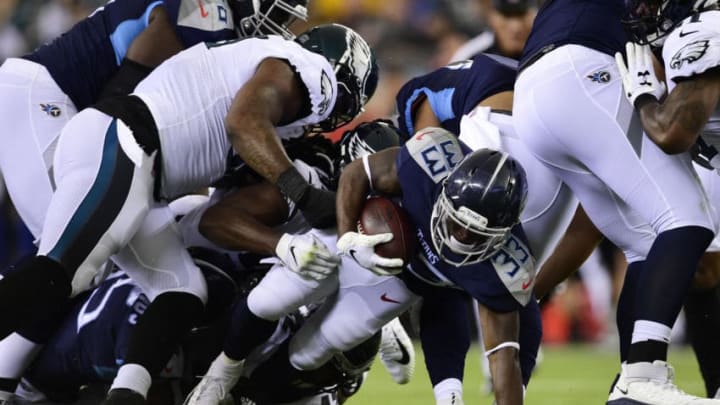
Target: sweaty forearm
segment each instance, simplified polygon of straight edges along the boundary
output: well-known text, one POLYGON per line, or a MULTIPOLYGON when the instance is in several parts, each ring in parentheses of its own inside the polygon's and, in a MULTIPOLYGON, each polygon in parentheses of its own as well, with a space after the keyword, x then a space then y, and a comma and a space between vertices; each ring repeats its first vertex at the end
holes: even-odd
POLYGON ((248 123, 246 127, 236 131, 230 129, 233 148, 247 165, 272 184, 276 184, 281 174, 292 167, 292 163, 286 154, 281 141, 276 132, 274 127, 269 123, 259 122, 248 123))
POLYGON ((718 83, 710 77, 705 79, 693 79, 680 82, 661 104, 655 100, 644 100, 637 106, 644 130, 651 140, 667 153, 673 154, 687 151, 695 142, 698 136, 718 102, 718 83))
POLYGON ((357 231, 357 224, 360 214, 362 208, 369 190, 369 182, 363 168, 361 160, 356 160, 345 167, 341 175, 336 198, 338 235, 342 235, 348 232, 353 232, 357 231))

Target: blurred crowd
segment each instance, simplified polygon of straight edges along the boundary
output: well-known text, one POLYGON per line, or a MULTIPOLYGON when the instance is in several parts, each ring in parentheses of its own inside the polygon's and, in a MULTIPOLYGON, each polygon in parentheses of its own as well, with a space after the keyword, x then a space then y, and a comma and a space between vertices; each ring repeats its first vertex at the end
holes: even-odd
MULTIPOLYGON (((512 57, 518 57, 531 26, 536 10, 536 2, 524 0, 310 0, 310 21, 292 28, 298 33, 310 25, 331 21, 352 27, 365 37, 376 52, 381 71, 381 77, 378 89, 359 121, 391 116, 394 112, 395 93, 410 78, 486 50, 512 57)), ((585 263, 578 277, 567 282, 544 307, 545 342, 562 343, 573 341, 602 341, 615 334, 613 326, 614 303, 624 271, 624 263, 615 249, 609 245, 603 247, 585 263), (590 282, 594 288, 585 288, 590 282)), ((8 57, 23 55, 42 43, 52 40, 106 1, 98 0, 0 0, 0 64, 8 57)), ((0 187, 0 266, 7 266, 34 250, 32 238, 17 217, 2 187, 0 187)), ((335 138, 339 134, 327 134, 335 138)))

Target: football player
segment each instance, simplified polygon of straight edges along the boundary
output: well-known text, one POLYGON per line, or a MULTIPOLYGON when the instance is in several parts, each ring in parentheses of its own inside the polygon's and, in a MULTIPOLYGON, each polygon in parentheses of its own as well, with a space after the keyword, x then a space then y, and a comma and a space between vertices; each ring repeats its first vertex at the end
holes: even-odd
MULTIPOLYGON (((280 137, 297 137, 305 126, 315 126, 324 131, 353 120, 375 89, 378 71, 368 44, 348 27, 330 24, 311 29, 294 41, 276 35, 233 42, 197 44, 167 60, 137 86, 133 95, 107 99, 80 112, 63 129, 55 159, 56 188, 43 229, 38 256, 16 273, 0 281, 0 291, 15 291, 4 297, 0 307, 17 306, 31 300, 28 288, 38 292, 42 299, 34 300, 23 315, 3 309, 2 336, 73 294, 95 274, 99 265, 128 242, 144 219, 165 208, 164 201, 208 185, 223 175, 227 155, 233 148, 247 164, 278 187, 282 193, 294 201, 310 223, 320 226, 333 222, 334 194, 310 186, 291 164, 280 145, 280 137)), ((150 307, 141 320, 155 325, 155 333, 171 333, 169 322, 183 324, 203 309, 204 286, 196 269, 191 267, 170 272, 149 271, 130 275, 147 292, 162 286, 180 284, 172 302, 150 307)), ((141 396, 124 388, 129 384, 149 385, 149 373, 128 379, 121 368, 111 394, 141 396)), ((180 255, 176 249, 164 249, 160 251, 180 255)), ((134 332, 138 339, 146 339, 137 328, 134 332)))
MULTIPOLYGON (((627 44, 627 65, 621 55, 616 55, 627 97, 637 110, 647 136, 664 151, 670 154, 682 153, 694 147, 704 158, 704 168, 697 168, 714 205, 720 203, 717 193, 719 177, 706 169, 714 170, 720 167, 716 149, 720 146, 719 120, 720 80, 720 32, 720 12, 717 1, 672 0, 667 2, 653 1, 626 1, 623 21, 633 41, 627 44), (653 51, 664 63, 664 82, 660 81, 653 67, 653 51), (669 91, 665 97, 665 87, 669 91)), ((720 398, 720 371, 717 365, 717 327, 708 327, 708 322, 720 323, 720 299, 718 281, 720 267, 717 252, 720 248, 716 239, 701 261, 693 288, 688 295, 685 305, 691 337, 705 381, 708 396, 720 398)))
MULTIPOLYGON (((149 304, 148 299, 125 273, 118 271, 91 292, 85 293, 75 298, 72 308, 64 317, 60 326, 29 367, 15 396, 22 403, 89 403, 97 401, 95 387, 101 388, 110 383, 127 351, 130 333, 149 304)), ((356 393, 362 383, 362 374, 367 371, 379 348, 380 338, 379 334, 347 352, 340 355, 320 369, 312 372, 292 372, 287 366, 287 345, 310 312, 306 310, 283 317, 272 337, 253 358, 251 367, 232 391, 235 403, 272 403, 337 404, 340 397, 347 397, 356 393)), ((205 249, 191 249, 193 258, 201 269, 208 284, 208 303, 202 323, 192 330, 174 350, 173 356, 157 377, 161 384, 154 384, 149 394, 148 404, 163 405, 181 402, 197 375, 202 375, 222 343, 221 337, 227 326, 228 310, 237 294, 247 293, 253 282, 244 278, 228 256, 205 249)))
POLYGON ((420 334, 437 404, 462 404, 462 379, 465 355, 470 343, 466 300, 468 295, 480 301, 482 325, 499 404, 520 404, 523 400, 522 379, 517 355, 518 343, 518 309, 525 305, 536 305, 531 293, 534 277, 534 261, 518 223, 527 192, 525 173, 521 166, 505 153, 484 149, 472 152, 453 135, 440 128, 427 128, 418 132, 401 147, 388 149, 365 157, 348 165, 342 174, 338 191, 338 251, 343 255, 342 278, 349 261, 371 270, 368 274, 385 276, 381 282, 351 285, 341 289, 328 305, 311 318, 308 323, 323 326, 309 329, 313 334, 298 333, 291 345, 291 361, 307 368, 320 363, 334 352, 341 350, 374 333, 382 322, 401 313, 422 297, 420 334), (402 259, 381 257, 374 253, 374 246, 391 238, 390 234, 364 235, 357 233, 356 225, 365 197, 370 192, 397 197, 408 212, 420 247, 418 253, 405 268, 402 259), (447 351, 448 339, 459 346, 447 351))
POLYGON ((621 375, 608 400, 610 404, 634 401, 642 404, 706 402, 681 391, 674 385, 672 371, 666 360, 671 328, 680 310, 699 260, 715 235, 717 220, 702 186, 696 177, 687 154, 668 155, 650 141, 645 141, 640 126, 634 125, 632 105, 623 96, 622 78, 612 56, 625 48, 626 37, 621 21, 625 3, 620 0, 555 0, 545 3, 540 9, 520 62, 513 106, 516 132, 531 152, 570 187, 590 219, 605 236, 625 252, 629 266, 617 310, 617 322, 621 336, 631 336, 621 375))
MULTIPOLYGON (((236 228, 238 232, 219 234, 214 232, 219 226, 207 226, 209 221, 227 221, 229 214, 234 217, 233 222, 237 222, 238 210, 227 204, 225 208, 212 207, 217 212, 210 216, 205 214, 198 227, 201 231, 206 228, 206 236, 222 246, 236 250, 248 250, 260 241, 269 240, 262 253, 274 255, 281 259, 249 294, 247 298, 239 301, 234 307, 231 326, 226 336, 222 351, 186 402, 190 404, 219 404, 227 400, 227 395, 247 368, 246 361, 252 352, 272 334, 281 318, 302 306, 318 303, 337 290, 340 280, 337 272, 326 272, 294 271, 296 256, 300 261, 303 256, 302 250, 296 249, 297 239, 311 234, 319 246, 334 246, 336 238, 334 230, 313 230, 310 234, 279 238, 275 236, 280 229, 264 229, 255 222, 236 228)), ((340 166, 358 156, 380 148, 399 144, 399 136, 384 122, 361 123, 355 130, 345 132, 340 144, 341 152, 336 162, 340 166)), ((381 352, 383 362, 398 383, 407 383, 414 368, 414 350, 405 332, 396 321, 388 324, 383 330, 381 352), (407 359, 402 353, 407 352, 407 359)), ((257 205, 240 197, 255 199, 259 192, 250 193, 244 192, 228 199, 233 201, 232 205, 244 210, 257 205)), ((348 276, 340 285, 358 283, 356 279, 348 276)), ((280 215, 288 210, 278 207, 272 211, 280 215)), ((275 187, 270 184, 263 183, 257 187, 275 187)), ((293 369, 305 369, 293 363, 293 369)), ((293 232, 308 231, 307 227, 293 232)), ((264 206, 272 206, 271 200, 264 206)))
MULTIPOLYGON (((265 0, 261 1, 215 0, 198 2, 186 0, 148 1, 117 0, 108 3, 53 41, 20 58, 9 58, 0 68, 0 101, 2 121, 6 124, 0 135, 3 147, 0 153, 0 166, 11 198, 21 218, 37 239, 40 235, 55 184, 52 178, 54 154, 61 129, 77 112, 95 103, 102 98, 127 93, 155 66, 180 50, 201 42, 227 40, 258 34, 279 34, 292 37, 287 27, 294 19, 307 19, 306 0, 265 0)), ((194 266, 187 255, 158 256, 153 249, 144 250, 143 246, 152 245, 138 235, 130 248, 116 258, 133 267, 144 264, 171 272, 178 268, 194 266), (143 252, 151 257, 136 257, 143 252)), ((0 342, 0 354, 16 356, 31 354, 38 342, 29 340, 20 333, 0 342)), ((22 373, 17 362, 3 361, 0 370, 0 391, 13 392, 16 378, 22 373)), ((165 351, 152 349, 151 342, 147 341, 148 351, 132 350, 127 359, 147 369, 154 362, 161 366, 166 360, 152 360, 165 351)), ((175 231, 171 227, 157 232, 152 231, 147 235, 156 241, 175 231)), ((156 286, 154 294, 173 289, 173 284, 156 286)), ((160 302, 170 297, 162 296, 160 302)), ((150 225, 157 230, 161 227, 150 225)))
MULTIPOLYGON (((528 174, 528 203, 520 216, 533 253, 539 262, 543 261, 566 227, 577 203, 569 189, 547 168, 532 155, 518 138, 513 128, 511 112, 513 96, 512 91, 516 73, 516 61, 495 55, 481 54, 469 60, 457 62, 410 80, 399 90, 396 100, 400 127, 410 135, 418 128, 430 126, 439 126, 459 135, 460 139, 474 149, 488 147, 503 150, 519 161, 528 174)), ((535 305, 522 308, 521 337, 521 360, 524 383, 527 387, 541 338, 540 316, 535 305)))

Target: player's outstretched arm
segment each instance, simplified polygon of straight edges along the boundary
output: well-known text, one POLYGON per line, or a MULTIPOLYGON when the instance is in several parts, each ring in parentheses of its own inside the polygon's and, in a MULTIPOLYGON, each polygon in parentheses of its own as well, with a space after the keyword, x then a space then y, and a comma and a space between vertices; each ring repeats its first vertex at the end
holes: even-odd
POLYGON ((538 274, 535 284, 535 294, 538 299, 542 298, 552 291, 555 287, 579 269, 580 265, 586 260, 601 241, 603 236, 590 220, 581 205, 579 205, 574 216, 565 233, 550 257, 546 260, 538 274))
POLYGON ((282 224, 287 218, 288 208, 286 201, 276 186, 265 181, 257 184, 246 186, 230 192, 203 213, 199 225, 199 230, 202 235, 217 245, 229 250, 253 252, 259 254, 274 255, 276 245, 282 235, 271 227, 282 224))
POLYGON ((296 203, 311 226, 315 228, 326 228, 334 225, 335 215, 335 195, 331 192, 312 187, 292 164, 285 152, 275 127, 292 123, 310 112, 309 100, 306 87, 287 61, 269 57, 261 63, 251 79, 239 90, 234 99, 225 120, 225 124, 228 135, 234 149, 247 164, 264 178, 280 188, 282 193, 296 203))
POLYGON ((234 149, 250 167, 271 183, 276 184, 281 174, 292 167, 291 161, 286 154, 276 130, 276 126, 295 121, 299 116, 306 100, 303 84, 286 61, 270 58, 262 62, 253 76, 238 92, 235 96, 225 120, 225 126, 234 149))
POLYGON ((523 386, 519 358, 519 317, 517 311, 506 313, 495 312, 479 304, 481 328, 485 345, 485 354, 489 361, 496 403, 500 405, 518 405, 523 403, 523 386))
POLYGON ((375 192, 389 196, 399 196, 401 192, 397 173, 396 160, 400 147, 393 147, 358 159, 349 164, 344 168, 340 179, 336 198, 338 239, 336 246, 339 254, 350 257, 361 266, 374 272, 379 275, 393 275, 402 271, 403 262, 402 258, 389 258, 378 255, 374 250, 375 245, 387 242, 393 239, 392 233, 383 233, 371 235, 366 235, 358 231, 358 220, 368 194, 371 190, 375 192))
POLYGON ((662 103, 650 98, 646 100, 638 100, 637 106, 643 126, 648 136, 662 149, 669 154, 680 153, 688 150, 694 143, 720 100, 720 66, 680 82, 672 91, 662 103))

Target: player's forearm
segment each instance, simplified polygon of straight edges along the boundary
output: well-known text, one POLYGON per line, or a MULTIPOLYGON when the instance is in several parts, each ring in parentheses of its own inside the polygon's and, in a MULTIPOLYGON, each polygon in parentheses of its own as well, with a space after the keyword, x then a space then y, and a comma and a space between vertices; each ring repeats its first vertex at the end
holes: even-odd
POLYGON ((211 208, 206 211, 199 224, 199 231, 207 239, 217 245, 228 250, 252 252, 258 254, 274 255, 276 246, 281 235, 273 229, 261 223, 250 216, 237 212, 229 213, 223 210, 215 210, 211 208))
POLYGON ((603 236, 586 215, 583 209, 579 206, 571 223, 550 257, 544 263, 536 278, 535 293, 537 298, 542 298, 560 283, 577 271, 582 263, 586 260, 601 241, 603 236))
POLYGON ((655 100, 648 100, 639 107, 641 122, 647 136, 665 152, 669 154, 675 154, 687 151, 695 141, 707 118, 703 113, 703 107, 701 103, 695 102, 681 102, 669 97, 662 105, 655 100))
POLYGON ((356 160, 347 165, 342 172, 338 186, 336 197, 338 235, 342 235, 348 232, 353 232, 357 231, 357 224, 360 213, 369 191, 369 181, 364 171, 362 160, 356 160))
POLYGON ((251 122, 245 124, 243 128, 229 126, 228 129, 233 148, 246 164, 271 183, 276 184, 278 179, 282 173, 292 167, 292 163, 286 154, 281 141, 277 135, 273 126, 268 122, 251 122))

